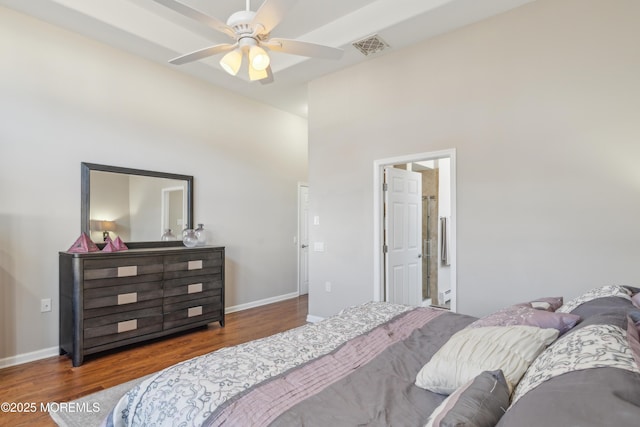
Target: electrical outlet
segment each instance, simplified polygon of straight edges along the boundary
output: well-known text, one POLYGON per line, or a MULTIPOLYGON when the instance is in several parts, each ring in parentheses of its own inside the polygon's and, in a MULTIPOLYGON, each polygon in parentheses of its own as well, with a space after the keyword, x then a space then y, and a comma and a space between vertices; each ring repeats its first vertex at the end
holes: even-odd
POLYGON ((327 282, 329 281, 325 282, 325 291, 327 292, 331 292, 331 282, 327 282))
POLYGON ((42 313, 46 312, 50 312, 52 309, 51 298, 41 299, 41 311, 42 313))

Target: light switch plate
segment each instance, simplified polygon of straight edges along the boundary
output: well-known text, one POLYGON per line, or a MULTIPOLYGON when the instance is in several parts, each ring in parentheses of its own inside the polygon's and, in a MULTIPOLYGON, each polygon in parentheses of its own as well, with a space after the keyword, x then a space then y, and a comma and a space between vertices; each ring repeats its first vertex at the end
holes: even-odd
POLYGON ((314 242, 314 251, 317 252, 324 252, 325 248, 324 246, 324 242, 314 242))

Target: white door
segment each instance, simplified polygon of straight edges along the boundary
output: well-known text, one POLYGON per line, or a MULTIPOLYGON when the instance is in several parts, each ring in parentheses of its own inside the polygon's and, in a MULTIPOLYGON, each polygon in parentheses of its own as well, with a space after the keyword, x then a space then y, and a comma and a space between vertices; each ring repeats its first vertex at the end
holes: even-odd
POLYGON ((308 236, 309 216, 309 204, 308 187, 304 185, 300 185, 299 188, 298 201, 299 205, 298 212, 299 223, 298 236, 298 278, 299 294, 303 295, 308 293, 308 248, 309 240, 308 236))
POLYGON ((386 241, 386 300, 391 302, 417 306, 422 304, 422 255, 421 251, 422 209, 422 177, 420 173, 389 167, 385 167, 386 185, 385 198, 386 214, 385 219, 386 241))

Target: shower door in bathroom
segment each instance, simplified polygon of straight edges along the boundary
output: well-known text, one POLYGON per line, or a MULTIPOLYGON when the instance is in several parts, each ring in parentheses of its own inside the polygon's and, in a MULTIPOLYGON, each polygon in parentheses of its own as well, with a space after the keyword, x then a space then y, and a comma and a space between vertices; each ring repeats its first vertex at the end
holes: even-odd
MULTIPOLYGON (((430 303, 437 303, 438 281, 438 201, 437 195, 432 194, 428 195, 423 195, 423 228, 422 233, 423 255, 423 261, 422 294, 423 300, 431 300, 430 303)), ((423 190, 423 194, 428 193, 428 188, 423 190)))

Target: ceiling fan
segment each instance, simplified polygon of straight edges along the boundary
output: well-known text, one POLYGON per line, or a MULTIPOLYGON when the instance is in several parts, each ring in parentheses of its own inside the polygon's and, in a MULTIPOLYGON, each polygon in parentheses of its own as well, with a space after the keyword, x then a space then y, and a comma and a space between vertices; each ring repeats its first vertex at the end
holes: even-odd
POLYGON ((205 48, 171 59, 170 63, 180 65, 222 53, 226 53, 220 61, 221 67, 230 74, 236 76, 242 64, 243 57, 248 57, 248 74, 251 81, 259 81, 263 83, 269 83, 273 81, 268 50, 303 56, 330 59, 339 59, 343 53, 342 49, 296 40, 280 38, 271 38, 270 33, 280 22, 288 9, 292 7, 298 0, 266 0, 256 12, 250 10, 250 0, 246 0, 246 9, 232 14, 225 23, 176 0, 153 0, 183 15, 196 20, 231 37, 234 43, 219 44, 205 48))

